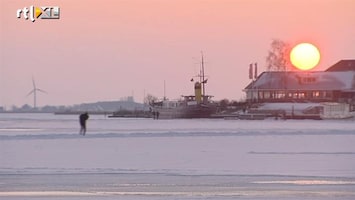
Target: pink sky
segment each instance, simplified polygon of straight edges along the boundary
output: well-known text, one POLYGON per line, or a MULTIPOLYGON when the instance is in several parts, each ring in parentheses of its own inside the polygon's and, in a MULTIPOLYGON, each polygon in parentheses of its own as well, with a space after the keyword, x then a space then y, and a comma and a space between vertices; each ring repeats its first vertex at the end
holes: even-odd
POLYGON ((37 86, 49 94, 38 94, 38 105, 68 105, 80 103, 120 99, 133 93, 136 101, 142 102, 144 93, 162 97, 164 93, 163 85, 165 79, 167 96, 172 99, 193 93, 193 85, 189 80, 198 73, 201 49, 204 53, 206 62, 206 73, 209 77, 207 92, 215 97, 215 101, 224 98, 239 100, 246 95, 241 91, 248 83, 248 64, 256 61, 260 67, 259 71, 265 71, 265 60, 272 38, 280 39, 294 45, 300 42, 311 42, 318 46, 321 52, 321 61, 316 70, 323 70, 339 60, 355 58, 355 1, 351 0, 215 0, 138 0, 74 1, 68 0, 38 1, 0 0, 0 106, 33 104, 33 97, 25 97, 32 88, 32 74, 35 78, 37 86), (16 18, 16 9, 32 6, 60 6, 60 20, 37 20, 33 22, 16 18))

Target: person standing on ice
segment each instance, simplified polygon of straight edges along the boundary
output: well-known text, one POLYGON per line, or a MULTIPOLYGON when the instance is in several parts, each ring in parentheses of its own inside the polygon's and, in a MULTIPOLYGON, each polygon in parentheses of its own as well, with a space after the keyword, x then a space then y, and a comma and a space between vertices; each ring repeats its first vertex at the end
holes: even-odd
POLYGON ((89 116, 87 112, 84 113, 79 116, 80 127, 81 126, 79 134, 81 135, 85 135, 86 133, 86 122, 89 118, 89 116))

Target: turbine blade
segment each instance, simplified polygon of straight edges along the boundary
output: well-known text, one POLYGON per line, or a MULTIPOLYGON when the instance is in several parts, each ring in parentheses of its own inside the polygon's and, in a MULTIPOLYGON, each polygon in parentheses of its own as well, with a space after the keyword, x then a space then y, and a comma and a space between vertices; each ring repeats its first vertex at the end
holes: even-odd
POLYGON ((35 91, 36 87, 34 77, 32 76, 33 87, 35 91))
POLYGON ((44 93, 48 94, 49 93, 41 89, 37 88, 36 89, 36 90, 41 92, 44 93))
POLYGON ((34 93, 36 91, 32 90, 25 96, 27 97, 34 93))

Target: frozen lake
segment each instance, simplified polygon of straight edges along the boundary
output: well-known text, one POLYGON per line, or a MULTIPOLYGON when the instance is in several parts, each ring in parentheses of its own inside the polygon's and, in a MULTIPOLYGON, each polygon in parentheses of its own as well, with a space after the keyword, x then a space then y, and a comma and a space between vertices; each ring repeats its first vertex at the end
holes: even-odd
POLYGON ((90 115, 87 136, 79 136, 78 116, 43 114, 0 114, 0 199, 83 199, 236 199, 355 199, 355 121, 274 120, 252 121, 209 119, 178 120, 124 119, 90 115))

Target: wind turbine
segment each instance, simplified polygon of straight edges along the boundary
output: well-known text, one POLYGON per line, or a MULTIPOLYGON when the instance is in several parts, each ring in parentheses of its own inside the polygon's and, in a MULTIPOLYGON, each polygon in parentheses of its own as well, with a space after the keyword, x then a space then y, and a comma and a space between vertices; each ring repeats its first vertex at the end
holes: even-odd
POLYGON ((33 88, 34 89, 30 91, 27 95, 28 96, 32 94, 33 94, 34 98, 34 109, 36 109, 37 99, 36 101, 37 95, 37 91, 48 94, 47 92, 43 90, 36 87, 35 81, 32 75, 33 88))

